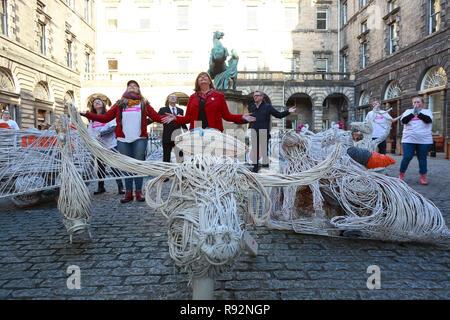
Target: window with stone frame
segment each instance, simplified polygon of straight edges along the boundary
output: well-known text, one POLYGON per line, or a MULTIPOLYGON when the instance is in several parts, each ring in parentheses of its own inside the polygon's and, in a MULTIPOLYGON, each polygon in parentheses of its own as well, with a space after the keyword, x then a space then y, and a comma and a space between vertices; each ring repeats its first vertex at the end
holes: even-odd
POLYGON ((360 9, 364 8, 367 4, 369 0, 362 0, 358 1, 360 2, 360 9))
POLYGON ((186 30, 184 29, 189 29, 189 6, 185 5, 181 5, 177 6, 177 29, 186 30))
POLYGON ((116 31, 118 28, 118 9, 115 7, 109 7, 105 8, 106 28, 109 31, 116 31))
POLYGON ((343 51, 342 53, 341 51, 341 57, 340 72, 346 73, 347 71, 348 73, 348 53, 347 51, 343 51))
POLYGON ((90 73, 91 71, 91 56, 89 52, 86 52, 85 55, 85 73, 90 73))
POLYGON ((440 30, 441 16, 441 7, 440 0, 428 0, 428 34, 430 34, 436 32, 440 30))
POLYGON ((38 29, 39 48, 42 55, 46 55, 47 51, 46 29, 46 25, 42 23, 39 22, 37 27, 38 29))
POLYGON ((250 30, 257 30, 258 28, 258 7, 256 6, 247 6, 247 29, 250 30))
POLYGON ((316 72, 323 73, 329 72, 328 71, 328 59, 326 58, 317 58, 316 61, 316 72))
POLYGON ((388 3, 388 12, 392 12, 394 9, 398 8, 398 0, 390 0, 388 3))
POLYGON ((347 1, 343 1, 341 5, 341 27, 345 25, 347 22, 347 12, 348 10, 347 1))
POLYGON ((366 32, 368 30, 367 25, 367 20, 366 20, 362 22, 361 21, 360 29, 360 33, 362 34, 366 32))
POLYGON ((319 30, 327 30, 328 28, 328 12, 327 8, 318 8, 316 12, 316 29, 319 30))
POLYGON ((84 18, 89 24, 91 21, 91 1, 89 0, 84 0, 84 18))
POLYGON ((7 4, 8 6, 7 0, 0 0, 0 16, 1 30, 2 34, 7 36, 8 34, 8 24, 7 13, 8 15, 7 4))
POLYGON ((368 42, 366 41, 360 43, 360 66, 362 69, 367 67, 368 62, 368 42))
POLYGON ((108 66, 108 71, 111 72, 118 71, 118 60, 116 59, 109 59, 107 60, 108 66))
POLYGON ((392 22, 394 23, 389 24, 387 30, 387 36, 388 44, 387 42, 388 48, 388 54, 391 54, 397 51, 398 33, 398 23, 396 22, 392 22))
POLYGON ((72 68, 73 66, 73 45, 72 41, 66 41, 66 63, 67 67, 72 68))

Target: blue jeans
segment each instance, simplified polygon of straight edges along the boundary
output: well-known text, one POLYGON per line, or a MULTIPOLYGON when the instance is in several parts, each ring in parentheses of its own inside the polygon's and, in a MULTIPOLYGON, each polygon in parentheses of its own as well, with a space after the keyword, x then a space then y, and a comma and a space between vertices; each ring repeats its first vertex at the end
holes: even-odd
MULTIPOLYGON (((117 146, 120 153, 131 157, 138 160, 145 160, 145 157, 147 145, 147 139, 138 139, 133 142, 129 143, 117 141, 117 146)), ((136 190, 142 190, 143 178, 141 177, 137 178, 125 178, 125 187, 127 191, 133 191, 133 179, 135 186, 136 190)))
POLYGON ((400 172, 406 172, 407 168, 415 153, 417 154, 419 165, 419 174, 427 174, 427 155, 432 144, 420 144, 406 143, 402 143, 403 150, 404 154, 400 167, 400 172))

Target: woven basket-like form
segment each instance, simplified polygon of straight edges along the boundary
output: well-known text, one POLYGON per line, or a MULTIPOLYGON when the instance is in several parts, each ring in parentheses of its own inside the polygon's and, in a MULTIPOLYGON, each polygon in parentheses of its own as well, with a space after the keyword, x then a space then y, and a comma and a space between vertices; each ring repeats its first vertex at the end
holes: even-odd
POLYGON ((225 156, 232 158, 240 157, 246 153, 246 145, 234 137, 221 133, 219 130, 207 128, 209 129, 196 128, 175 138, 175 142, 178 148, 182 149, 184 156, 191 156, 201 154, 207 154, 220 157, 225 156))

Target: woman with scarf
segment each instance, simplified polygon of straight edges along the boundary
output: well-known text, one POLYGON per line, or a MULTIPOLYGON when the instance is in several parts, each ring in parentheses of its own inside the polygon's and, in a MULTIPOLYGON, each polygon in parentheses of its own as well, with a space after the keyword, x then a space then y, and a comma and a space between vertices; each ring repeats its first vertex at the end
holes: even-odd
POLYGON ((210 76, 207 72, 202 72, 196 77, 194 92, 190 97, 187 104, 187 108, 185 116, 180 116, 167 113, 167 117, 166 121, 176 120, 176 124, 179 125, 190 123, 190 130, 194 129, 199 121, 202 128, 212 128, 222 131, 224 130, 222 122, 223 119, 227 121, 242 124, 255 121, 256 119, 249 114, 232 114, 230 113, 223 94, 219 92, 215 91, 215 87, 210 76))
MULTIPOLYGON (((154 110, 146 99, 141 94, 139 84, 133 80, 127 82, 127 89, 120 100, 115 103, 106 114, 97 114, 90 112, 81 112, 80 114, 86 117, 90 120, 106 123, 115 118, 117 125, 115 131, 117 139, 117 146, 120 153, 139 160, 145 160, 145 156, 148 136, 147 129, 147 117, 154 121, 161 123, 168 123, 172 120, 167 118, 167 116, 161 116, 154 110)), ((121 199, 121 203, 125 203, 133 200, 133 180, 135 187, 135 194, 136 200, 141 202, 145 201, 142 191, 143 177, 137 178, 129 178, 125 179, 125 189, 126 187, 125 197, 121 199)))

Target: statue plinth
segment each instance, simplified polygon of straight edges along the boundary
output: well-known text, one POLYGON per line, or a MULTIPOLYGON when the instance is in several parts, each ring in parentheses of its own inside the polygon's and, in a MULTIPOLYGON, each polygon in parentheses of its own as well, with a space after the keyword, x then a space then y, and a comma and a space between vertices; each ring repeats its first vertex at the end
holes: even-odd
MULTIPOLYGON (((247 103, 248 97, 242 94, 242 91, 228 89, 224 90, 216 90, 224 94, 225 99, 230 113, 235 114, 243 114, 248 112, 247 103)), ((237 124, 223 120, 224 133, 234 137, 243 143, 245 143, 245 139, 247 135, 248 124, 237 124)))

